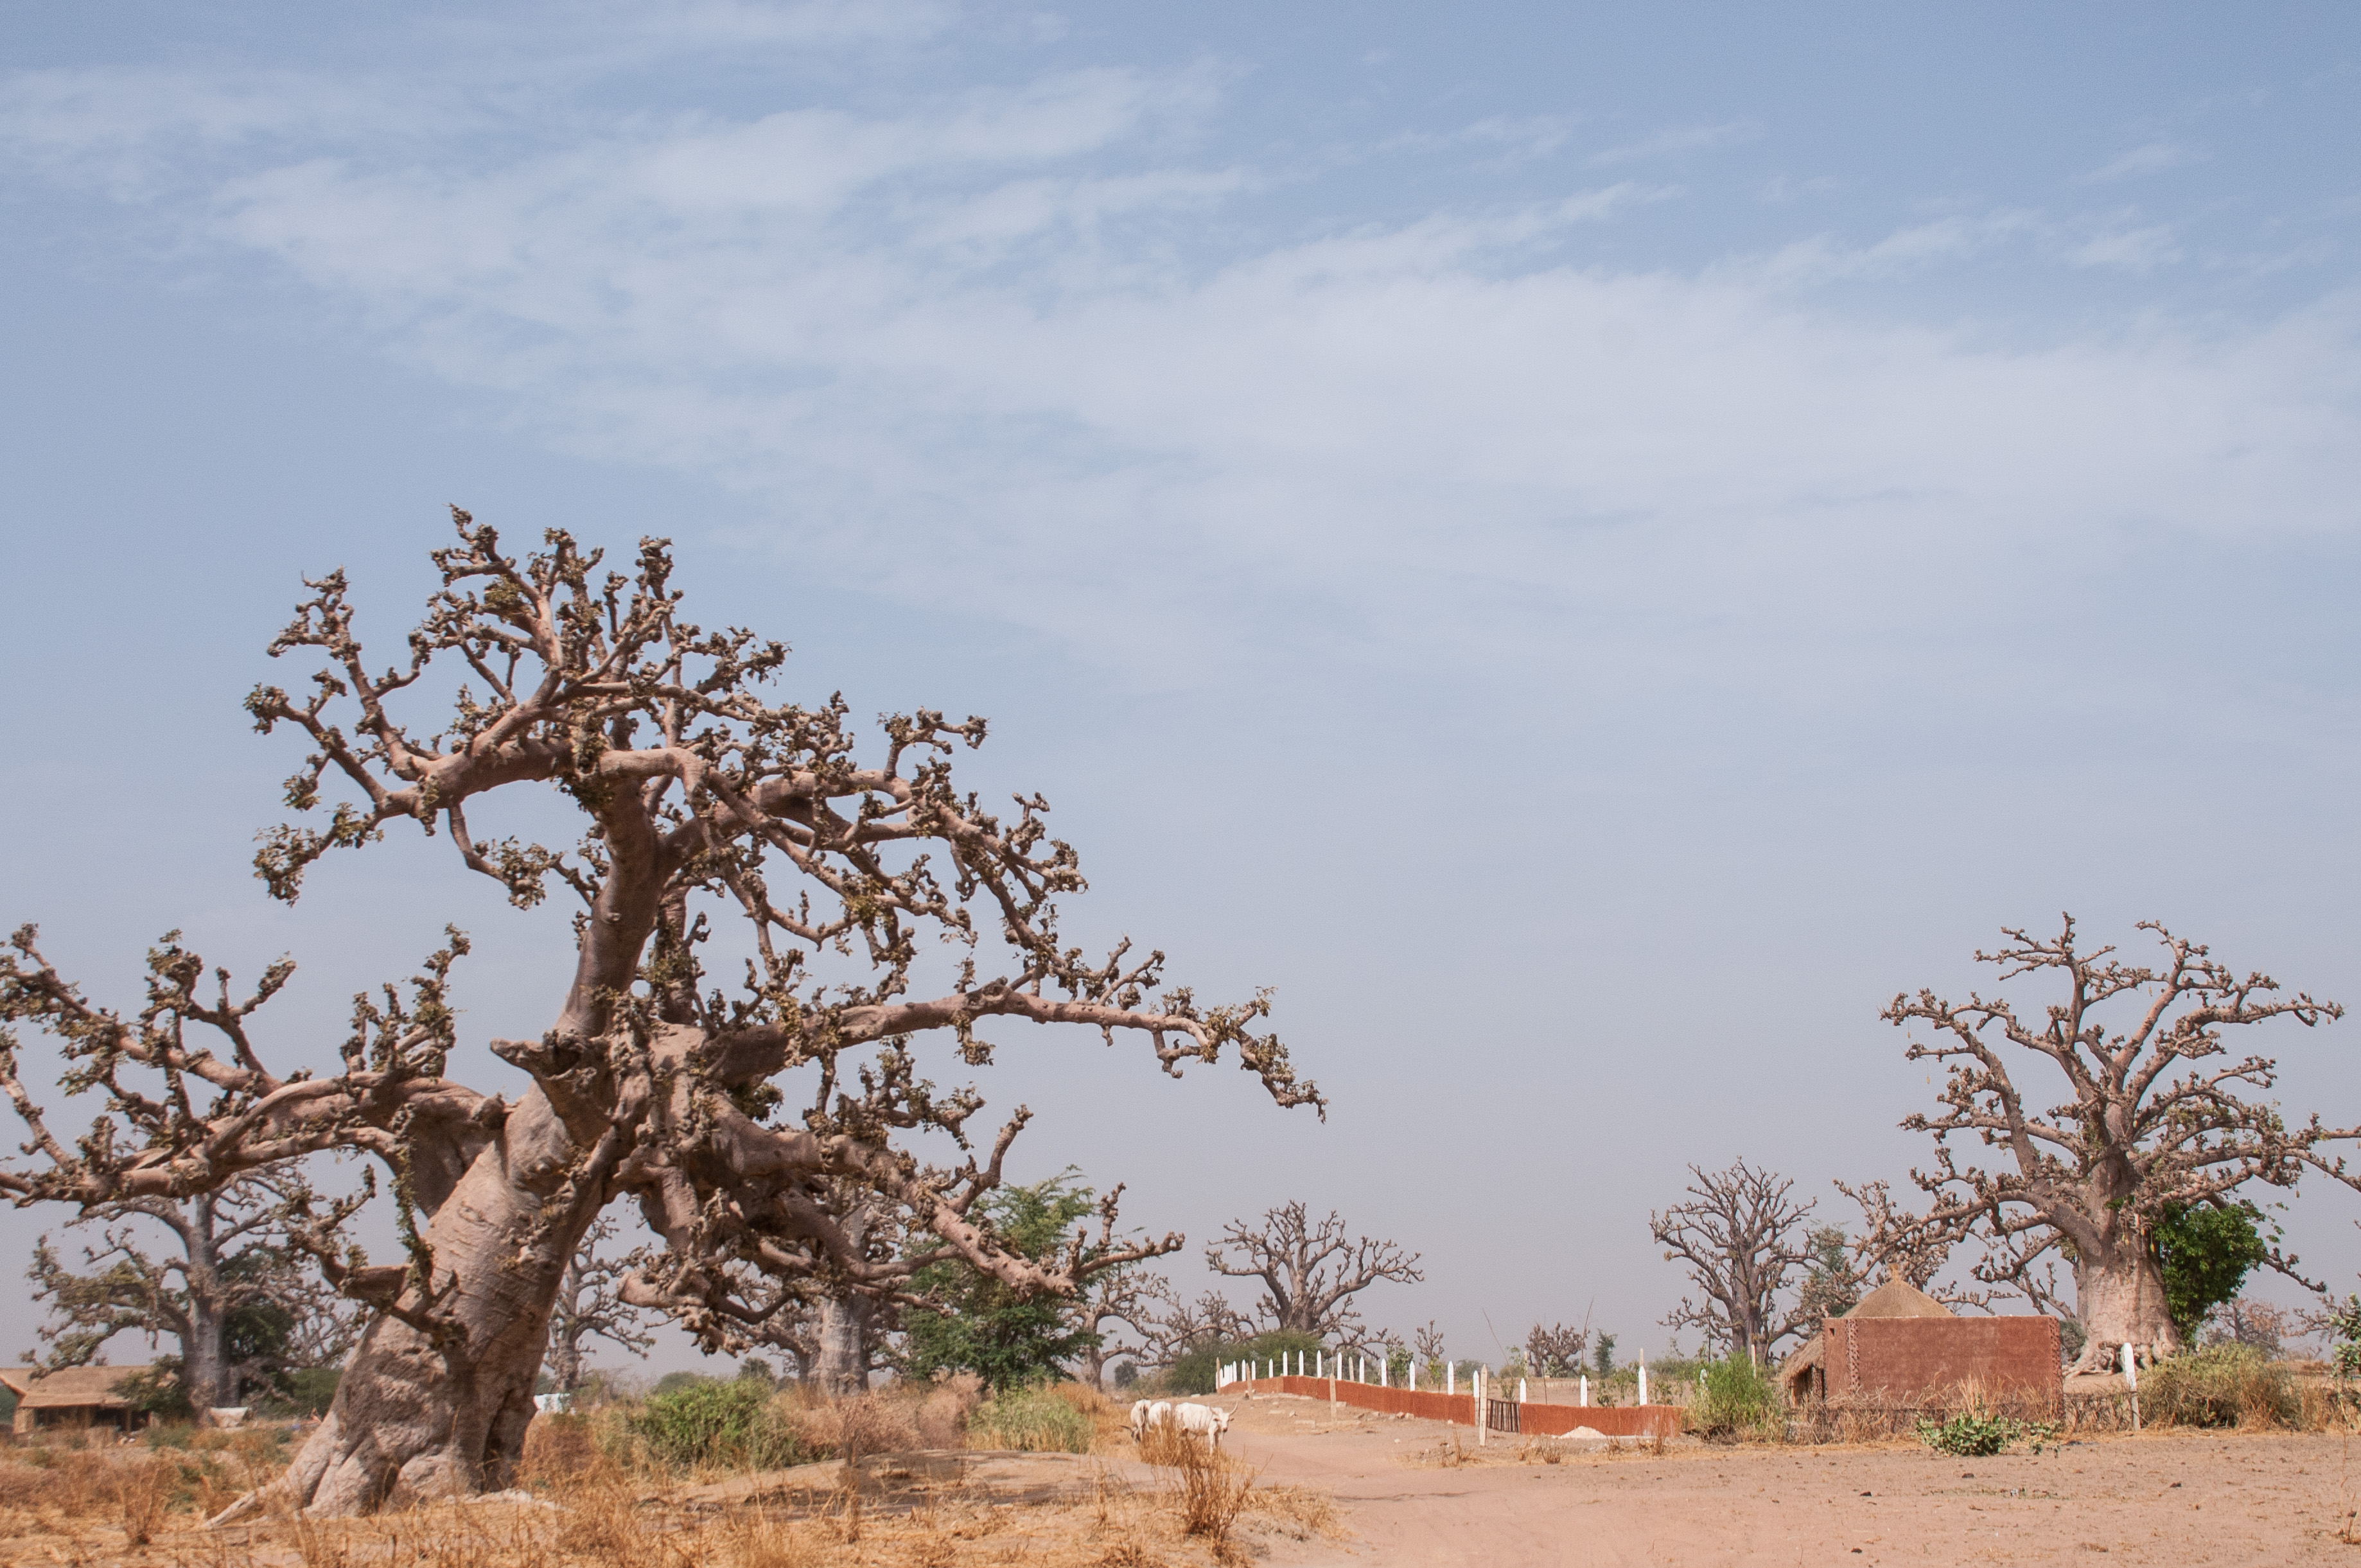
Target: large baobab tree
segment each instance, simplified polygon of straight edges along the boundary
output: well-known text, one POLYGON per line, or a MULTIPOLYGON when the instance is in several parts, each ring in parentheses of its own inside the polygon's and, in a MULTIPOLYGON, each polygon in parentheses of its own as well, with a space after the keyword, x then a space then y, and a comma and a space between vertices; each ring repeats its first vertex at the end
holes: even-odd
POLYGON ((1651 1233, 1668 1259, 1685 1263, 1704 1300, 1686 1299, 1662 1321, 1669 1328, 1696 1327, 1735 1355, 1758 1361, 1805 1323, 1797 1310, 1778 1301, 1794 1274, 1813 1257, 1801 1229, 1817 1203, 1792 1200, 1792 1179, 1752 1168, 1741 1158, 1726 1169, 1709 1173, 1691 1165, 1690 1199, 1650 1217, 1651 1233))
POLYGON ((1206 1254, 1209 1266, 1220 1274, 1259 1281, 1263 1294, 1255 1306, 1261 1327, 1272 1331, 1292 1331, 1323 1338, 1355 1335, 1360 1323, 1351 1298, 1379 1281, 1413 1282, 1422 1279, 1416 1254, 1406 1254, 1393 1242, 1364 1237, 1352 1240, 1336 1212, 1316 1225, 1309 1223, 1304 1203, 1295 1201, 1268 1212, 1258 1227, 1245 1221, 1232 1222, 1206 1254))
POLYGON ((280 1168, 247 1172, 219 1190, 184 1196, 142 1195, 90 1206, 72 1223, 103 1225, 104 1245, 84 1249, 84 1273, 65 1266, 46 1235, 39 1240, 29 1277, 53 1316, 38 1332, 51 1347, 41 1362, 49 1367, 86 1365, 115 1333, 131 1332, 178 1344, 181 1385, 195 1409, 236 1404, 242 1390, 291 1365, 299 1323, 335 1314, 335 1304, 305 1250, 289 1240, 291 1225, 309 1234, 335 1228, 368 1198, 366 1190, 332 1203, 322 1201, 297 1170, 280 1168))
POLYGON ((553 1299, 544 1365, 557 1390, 569 1392, 580 1387, 585 1374, 585 1348, 589 1342, 599 1340, 642 1359, 653 1343, 649 1315, 622 1299, 621 1286, 632 1266, 630 1259, 608 1253, 618 1225, 611 1212, 599 1215, 583 1234, 553 1299))
POLYGON ((285 791, 298 819, 264 836, 256 866, 272 895, 291 901, 324 861, 410 824, 529 910, 553 892, 575 904, 576 961, 540 1036, 489 1044, 532 1081, 513 1102, 458 1082, 450 970, 467 947, 456 935, 406 988, 359 999, 338 1071, 274 1071, 253 1039, 252 1018, 292 969, 282 961, 243 998, 176 943, 153 953, 146 1003, 127 1014, 95 1003, 43 959, 27 927, 0 969, 0 1018, 55 1035, 69 1059, 63 1088, 106 1101, 99 1130, 71 1145, 54 1135, 9 1050, 0 1074, 31 1133, 30 1154, 0 1173, 0 1192, 86 1205, 214 1190, 243 1170, 321 1148, 364 1150, 392 1168, 404 1262, 329 1261, 342 1288, 378 1307, 324 1420, 279 1482, 230 1509, 296 1506, 323 1516, 507 1486, 519 1456, 555 1296, 585 1231, 610 1201, 633 1201, 662 1245, 621 1288, 627 1300, 669 1311, 710 1349, 737 1349, 783 1295, 749 1300, 750 1280, 894 1298, 928 1265, 958 1257, 1016 1287, 1071 1295, 1095 1274, 1180 1245, 1117 1243, 1114 1218, 1046 1258, 1012 1253, 981 1207, 1028 1113, 1020 1106, 983 1149, 968 1146, 977 1092, 937 1090, 921 1063, 935 1040, 978 1069, 993 1061, 994 1022, 1077 1025, 1143 1041, 1170 1072, 1232 1052, 1282 1105, 1319 1104, 1274 1036, 1252 1033, 1268 1000, 1208 1007, 1126 943, 1094 962, 1061 936, 1058 901, 1084 888, 1076 852, 1047 832, 1047 802, 1028 795, 1005 817, 954 785, 951 757, 985 730, 928 711, 884 718, 876 756, 863 762, 840 698, 810 707, 765 699, 787 651, 744 630, 703 630, 685 617, 666 543, 644 541, 630 571, 610 571, 561 532, 528 557, 504 555, 494 532, 455 511, 459 542, 433 554, 442 585, 395 660, 372 662, 343 574, 320 578, 270 652, 314 663, 302 694, 258 687, 247 704, 261 731, 293 729, 308 746, 285 791), (928 1241, 881 1257, 849 1236, 827 1201, 834 1182, 864 1188, 928 1241), (584 832, 573 847, 492 836, 487 817, 533 798, 578 815, 584 832), (731 925, 733 987, 700 961, 717 914, 731 925))
MULTIPOLYGON (((2008 928, 2004 946, 1976 959, 1996 966, 2003 982, 2030 978, 2056 985, 2038 1019, 2021 1019, 2011 1001, 1974 994, 1957 1003, 1927 991, 1897 996, 1883 1015, 1896 1026, 1916 1027, 1906 1056, 1948 1064, 1938 1114, 1913 1114, 1901 1125, 1934 1135, 1935 1168, 1912 1174, 1930 1203, 1920 1215, 1888 1212, 1872 1247, 1930 1237, 1938 1247, 1973 1234, 1988 1247, 1976 1277, 2041 1298, 2051 1257, 2062 1252, 2071 1266, 2085 1344, 2078 1369, 2104 1369, 2127 1343, 2143 1358, 2171 1353, 2182 1343, 2170 1313, 2152 1232, 2168 1207, 2225 1204, 2248 1182, 2293 1189, 2307 1168, 2359 1189, 2361 1181, 2328 1146, 2361 1138, 2361 1127, 2325 1126, 2316 1113, 2294 1126, 2259 1095, 2276 1083, 2275 1058, 2229 1054, 2227 1032, 2283 1018, 2309 1026, 2342 1016, 2342 1007, 2301 993, 2288 997, 2264 974, 2238 975, 2200 946, 2146 921, 2160 950, 2153 967, 2122 961, 2112 947, 2083 950, 2070 916, 2055 938, 2008 928), (1954 1135, 1995 1150, 1993 1168, 1957 1163, 1954 1135), (2046 1082, 2020 1086, 2015 1075, 2031 1064, 2046 1082)), ((2264 1262, 2292 1275, 2296 1260, 2273 1249, 2264 1262)))

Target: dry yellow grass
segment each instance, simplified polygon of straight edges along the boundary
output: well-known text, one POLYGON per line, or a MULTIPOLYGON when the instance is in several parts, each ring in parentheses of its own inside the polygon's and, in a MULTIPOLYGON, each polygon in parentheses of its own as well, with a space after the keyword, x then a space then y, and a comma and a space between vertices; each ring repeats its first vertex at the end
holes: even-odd
MULTIPOLYGON (((1333 1503, 1301 1487, 1260 1487, 1236 1462, 1185 1440, 1170 1454, 1163 1483, 1134 1486, 1112 1464, 1061 1456, 1038 1462, 1048 1486, 1066 1487, 1054 1500, 1009 1502, 982 1491, 910 1500, 880 1482, 875 1465, 859 1486, 822 1486, 805 1507, 787 1507, 779 1492, 717 1505, 684 1478, 652 1476, 599 1447, 584 1422, 538 1421, 528 1443, 528 1479, 541 1501, 442 1506, 354 1521, 279 1519, 209 1532, 201 1521, 224 1498, 263 1478, 284 1451, 265 1433, 216 1434, 187 1449, 52 1446, 0 1453, 0 1560, 164 1568, 929 1568, 1023 1563, 1030 1568, 1153 1568, 1243 1561, 1242 1526, 1301 1539, 1337 1530, 1333 1503)), ((923 1406, 896 1424, 890 1409, 835 1411, 840 1432, 864 1449, 874 1439, 916 1436, 923 1406)), ((1102 1433, 1128 1446, 1118 1409, 1084 1388, 1064 1395, 1102 1433)))

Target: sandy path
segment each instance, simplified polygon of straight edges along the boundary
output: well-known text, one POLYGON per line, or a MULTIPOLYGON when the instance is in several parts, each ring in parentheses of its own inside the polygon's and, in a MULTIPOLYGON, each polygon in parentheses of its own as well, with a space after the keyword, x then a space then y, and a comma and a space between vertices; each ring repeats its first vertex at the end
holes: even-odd
MULTIPOLYGON (((2361 1549, 2334 1542, 2345 1459, 2338 1439, 2310 1436, 2163 1435, 2070 1446, 2055 1453, 1950 1460, 1918 1447, 1831 1449, 1677 1448, 1660 1457, 1639 1452, 1571 1456, 1554 1465, 1512 1456, 1548 1445, 1502 1442, 1481 1463, 1445 1467, 1431 1458, 1449 1431, 1433 1423, 1337 1417, 1312 1400, 1266 1397, 1241 1403, 1226 1448, 1260 1467, 1265 1482, 1312 1486, 1334 1495, 1356 1540, 1344 1543, 1268 1542, 1268 1562, 1301 1568, 1319 1563, 1657 1565, 2023 1563, 2216 1564, 2361 1563, 2361 1549)), ((2361 1497, 2361 1453, 2354 1454, 2351 1489, 2361 1497)))

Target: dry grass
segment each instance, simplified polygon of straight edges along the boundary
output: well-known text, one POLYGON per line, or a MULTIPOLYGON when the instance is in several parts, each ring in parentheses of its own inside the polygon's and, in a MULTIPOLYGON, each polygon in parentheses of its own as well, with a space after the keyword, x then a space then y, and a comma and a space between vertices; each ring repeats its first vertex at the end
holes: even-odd
MULTIPOLYGON (((679 1476, 651 1475, 601 1443, 596 1417, 537 1420, 528 1436, 524 1478, 544 1502, 452 1505, 355 1520, 269 1519, 216 1531, 201 1528, 204 1515, 269 1475, 289 1452, 269 1432, 207 1433, 165 1449, 62 1445, 0 1452, 0 1561, 125 1564, 132 1568, 247 1568, 258 1562, 318 1568, 924 1568, 1023 1563, 1028 1568, 1169 1568, 1246 1561, 1246 1542, 1266 1534, 1301 1540, 1337 1533, 1335 1508, 1324 1496, 1297 1487, 1263 1487, 1237 1463, 1187 1439, 1170 1452, 1161 1485, 1129 1486, 1113 1467, 1071 1460, 994 1462, 1041 1467, 1026 1492, 992 1494, 961 1480, 939 1495, 896 1494, 873 1464, 860 1489, 822 1485, 794 1507, 776 1490, 720 1505, 679 1476)), ((956 1446, 974 1390, 938 1386, 912 1396, 873 1398, 802 1412, 810 1431, 855 1454, 956 1446)), ((1086 1388, 1057 1393, 1101 1433, 1127 1445, 1120 1409, 1086 1388)))

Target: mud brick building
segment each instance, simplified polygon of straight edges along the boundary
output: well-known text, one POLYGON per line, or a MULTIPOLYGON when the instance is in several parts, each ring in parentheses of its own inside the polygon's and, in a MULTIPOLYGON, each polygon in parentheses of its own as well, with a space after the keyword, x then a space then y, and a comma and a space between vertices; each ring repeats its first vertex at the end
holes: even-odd
POLYGON ((1822 1332, 1781 1367, 1780 1381, 1791 1403, 1881 1401, 1911 1404, 1940 1398, 1962 1383, 1977 1384, 1991 1398, 2054 1405, 2062 1395, 2059 1322, 2050 1317, 1960 1317, 1902 1280, 1884 1283, 1842 1317, 1824 1320, 1822 1332))

